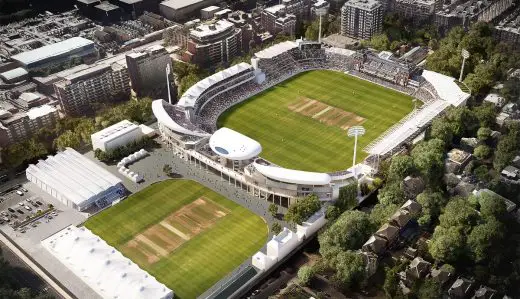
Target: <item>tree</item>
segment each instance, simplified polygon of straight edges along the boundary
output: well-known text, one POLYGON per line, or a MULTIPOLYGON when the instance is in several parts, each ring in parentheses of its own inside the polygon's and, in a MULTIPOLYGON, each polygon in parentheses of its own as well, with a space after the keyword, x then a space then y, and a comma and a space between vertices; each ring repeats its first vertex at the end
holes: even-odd
POLYGON ((271 230, 274 235, 278 235, 282 230, 282 229, 281 225, 277 222, 274 222, 271 227, 271 230))
POLYGON ((66 147, 70 147, 76 149, 80 147, 81 143, 81 139, 79 135, 70 130, 67 130, 56 139, 55 142, 56 147, 60 150, 64 150, 66 147))
POLYGON ((355 253, 351 251, 346 251, 341 253, 337 256, 336 265, 336 273, 333 279, 342 284, 343 289, 347 289, 360 283, 365 279, 365 264, 363 259, 360 255, 355 253))
POLYGON ((412 151, 411 155, 413 159, 415 167, 423 174, 424 180, 431 184, 435 184, 440 181, 443 173, 444 167, 444 142, 438 139, 430 139, 430 140, 421 142, 416 145, 412 151))
POLYGON ((313 194, 302 198, 298 198, 295 203, 289 206, 288 212, 285 215, 285 220, 292 223, 297 224, 301 224, 320 209, 321 205, 319 199, 316 195, 313 194))
POLYGON ((192 86, 201 80, 202 78, 196 74, 191 73, 181 79, 179 83, 179 88, 178 92, 179 96, 180 96, 192 86))
POLYGON ((439 282, 431 278, 429 278, 424 281, 420 286, 417 293, 417 298, 420 299, 436 299, 441 298, 443 297, 443 293, 442 286, 439 282))
MULTIPOLYGON (((495 124, 497 114, 495 106, 491 103, 485 102, 480 105, 473 108, 475 115, 478 120, 481 127, 488 128, 495 124)), ((491 134, 491 130, 489 129, 485 131, 485 133, 489 132, 489 136, 491 134)), ((477 130, 477 134, 478 136, 478 132, 477 130)))
POLYGON ((375 49, 379 51, 381 51, 388 50, 390 45, 390 41, 387 35, 383 33, 375 35, 370 39, 370 46, 375 49))
POLYGON ((515 128, 511 128, 507 134, 500 139, 497 145, 495 152, 493 163, 494 167, 496 171, 500 171, 506 166, 510 163, 515 156, 519 146, 520 146, 520 132, 515 128))
POLYGON ((358 203, 357 198, 358 189, 357 184, 358 186, 357 181, 356 182, 352 182, 351 184, 339 188, 339 194, 338 198, 336 202, 336 206, 342 211, 344 211, 356 207, 358 203))
POLYGON ((465 244, 465 240, 462 227, 460 226, 452 226, 448 228, 439 225, 435 229, 431 242, 429 246, 429 252, 432 256, 434 258, 439 261, 451 263, 456 262, 464 254, 465 244))
POLYGON ((399 182, 396 182, 392 183, 387 183, 384 187, 379 190, 378 199, 381 204, 386 205, 396 204, 400 204, 404 202, 405 196, 403 190, 402 190, 399 182))
POLYGON ((320 244, 320 252, 325 259, 329 258, 327 254, 332 247, 336 247, 345 250, 355 250, 361 248, 362 244, 368 239, 372 232, 373 227, 367 214, 360 211, 346 211, 328 228, 324 232, 320 234, 318 239, 320 244))
POLYGON ((307 26, 305 33, 305 38, 308 40, 316 41, 318 40, 319 32, 319 20, 317 19, 307 26))
POLYGON ((315 274, 314 268, 310 266, 304 265, 299 269, 297 274, 300 285, 304 286, 308 286, 310 283, 315 274))
POLYGON ((428 190, 419 194, 416 199, 418 203, 422 205, 422 214, 419 219, 420 225, 429 225, 432 221, 436 221, 441 212, 442 207, 446 204, 446 200, 441 192, 433 192, 428 190))
POLYGON ((479 127, 479 120, 477 117, 477 113, 464 106, 465 107, 458 107, 449 109, 446 115, 446 120, 451 124, 454 136, 462 137, 469 135, 473 135, 479 127))
POLYGON ((513 77, 504 82, 503 87, 501 91, 502 96, 508 101, 518 103, 520 99, 520 78, 513 77))
POLYGON ((450 200, 446 206, 443 213, 439 218, 441 225, 446 228, 453 227, 463 227, 464 231, 468 231, 477 223, 478 219, 478 214, 466 199, 459 197, 455 197, 450 200))
POLYGON ((491 87, 495 80, 495 75, 497 71, 494 65, 488 62, 486 63, 478 64, 475 68, 473 73, 469 73, 465 79, 464 78, 464 82, 470 89, 473 94, 477 94, 482 93, 491 87))
POLYGON ((490 176, 488 168, 486 165, 480 165, 473 170, 473 174, 481 181, 486 182, 490 180, 490 176))
POLYGON ((446 145, 450 145, 452 141, 453 137, 453 127, 451 123, 447 121, 444 117, 434 119, 431 126, 430 135, 432 138, 436 138, 443 141, 446 145))
POLYGON ((500 222, 495 219, 490 219, 482 224, 480 224, 473 228, 472 232, 469 235, 467 241, 468 247, 471 251, 474 262, 480 262, 489 258, 492 251, 492 247, 502 243, 505 235, 505 230, 504 226, 500 222))
POLYGON ((333 205, 331 205, 327 207, 326 214, 326 218, 331 222, 337 219, 341 214, 342 213, 340 209, 337 207, 333 205))
POLYGON ((276 217, 278 213, 278 206, 276 204, 272 203, 271 203, 268 208, 269 213, 273 216, 271 217, 276 217))
POLYGON ((482 127, 478 129, 477 133, 477 137, 480 141, 485 142, 491 137, 492 130, 490 128, 486 127, 482 127))
POLYGON ((168 164, 164 164, 163 169, 163 171, 166 175, 170 175, 172 171, 172 167, 168 164))
POLYGON ((386 204, 377 203, 373 208, 370 213, 370 220, 374 228, 375 227, 379 227, 383 225, 384 223, 388 222, 389 217, 395 213, 398 209, 399 205, 395 204, 391 204, 385 205, 386 204))
POLYGON ((489 146, 485 145, 480 145, 475 148, 473 153, 476 158, 480 160, 482 160, 488 158, 491 154, 491 149, 489 146))
POLYGON ((389 169, 388 175, 391 180, 403 180, 407 176, 414 172, 414 167, 413 158, 407 155, 400 155, 392 158, 389 169))
POLYGON ((478 201, 480 209, 481 216, 485 219, 491 219, 489 218, 498 219, 502 219, 506 214, 506 205, 502 199, 490 193, 482 191, 478 197, 478 201))

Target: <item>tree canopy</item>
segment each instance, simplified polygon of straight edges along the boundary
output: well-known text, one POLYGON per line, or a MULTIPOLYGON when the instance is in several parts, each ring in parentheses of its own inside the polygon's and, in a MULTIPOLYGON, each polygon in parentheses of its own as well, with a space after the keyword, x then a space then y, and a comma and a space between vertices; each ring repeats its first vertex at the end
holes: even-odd
POLYGON ((296 201, 296 202, 290 205, 288 210, 284 217, 286 221, 291 222, 295 224, 301 224, 320 209, 321 205, 319 199, 316 195, 313 194, 308 196, 299 198, 296 201))

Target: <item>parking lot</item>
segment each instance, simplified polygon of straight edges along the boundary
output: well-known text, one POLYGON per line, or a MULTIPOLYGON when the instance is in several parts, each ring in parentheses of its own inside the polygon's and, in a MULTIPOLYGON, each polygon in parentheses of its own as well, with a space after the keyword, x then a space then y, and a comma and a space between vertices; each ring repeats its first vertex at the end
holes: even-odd
POLYGON ((13 185, 0 191, 0 225, 9 225, 14 229, 24 233, 31 227, 35 227, 41 223, 48 222, 59 214, 55 210, 54 212, 53 206, 45 202, 41 196, 34 194, 24 187, 20 185, 13 185))

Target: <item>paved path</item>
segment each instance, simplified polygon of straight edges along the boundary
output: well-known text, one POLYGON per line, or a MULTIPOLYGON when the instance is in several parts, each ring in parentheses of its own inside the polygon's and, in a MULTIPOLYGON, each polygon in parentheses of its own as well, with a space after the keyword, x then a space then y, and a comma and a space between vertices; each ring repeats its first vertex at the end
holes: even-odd
POLYGON ((59 285, 50 277, 43 271, 25 255, 25 253, 20 250, 9 241, 4 235, 0 234, 0 242, 4 243, 9 249, 13 252, 26 264, 47 283, 61 296, 65 299, 74 299, 59 285))

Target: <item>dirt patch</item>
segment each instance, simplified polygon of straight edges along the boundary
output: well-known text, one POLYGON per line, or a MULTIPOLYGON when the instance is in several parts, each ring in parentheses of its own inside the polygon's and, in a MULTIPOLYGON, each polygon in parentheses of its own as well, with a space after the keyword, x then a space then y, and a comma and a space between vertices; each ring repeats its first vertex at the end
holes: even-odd
POLYGON ((302 98, 296 102, 292 103, 288 106, 290 110, 314 119, 329 126, 334 126, 346 130, 353 126, 362 124, 365 120, 364 118, 359 116, 354 113, 330 106, 318 101, 306 98, 302 98))
POLYGON ((150 227, 136 236, 122 247, 127 251, 134 252, 134 254, 140 256, 150 264, 155 263, 198 234, 210 228, 221 218, 227 215, 231 211, 206 198, 200 198, 174 212, 158 223, 150 227))

